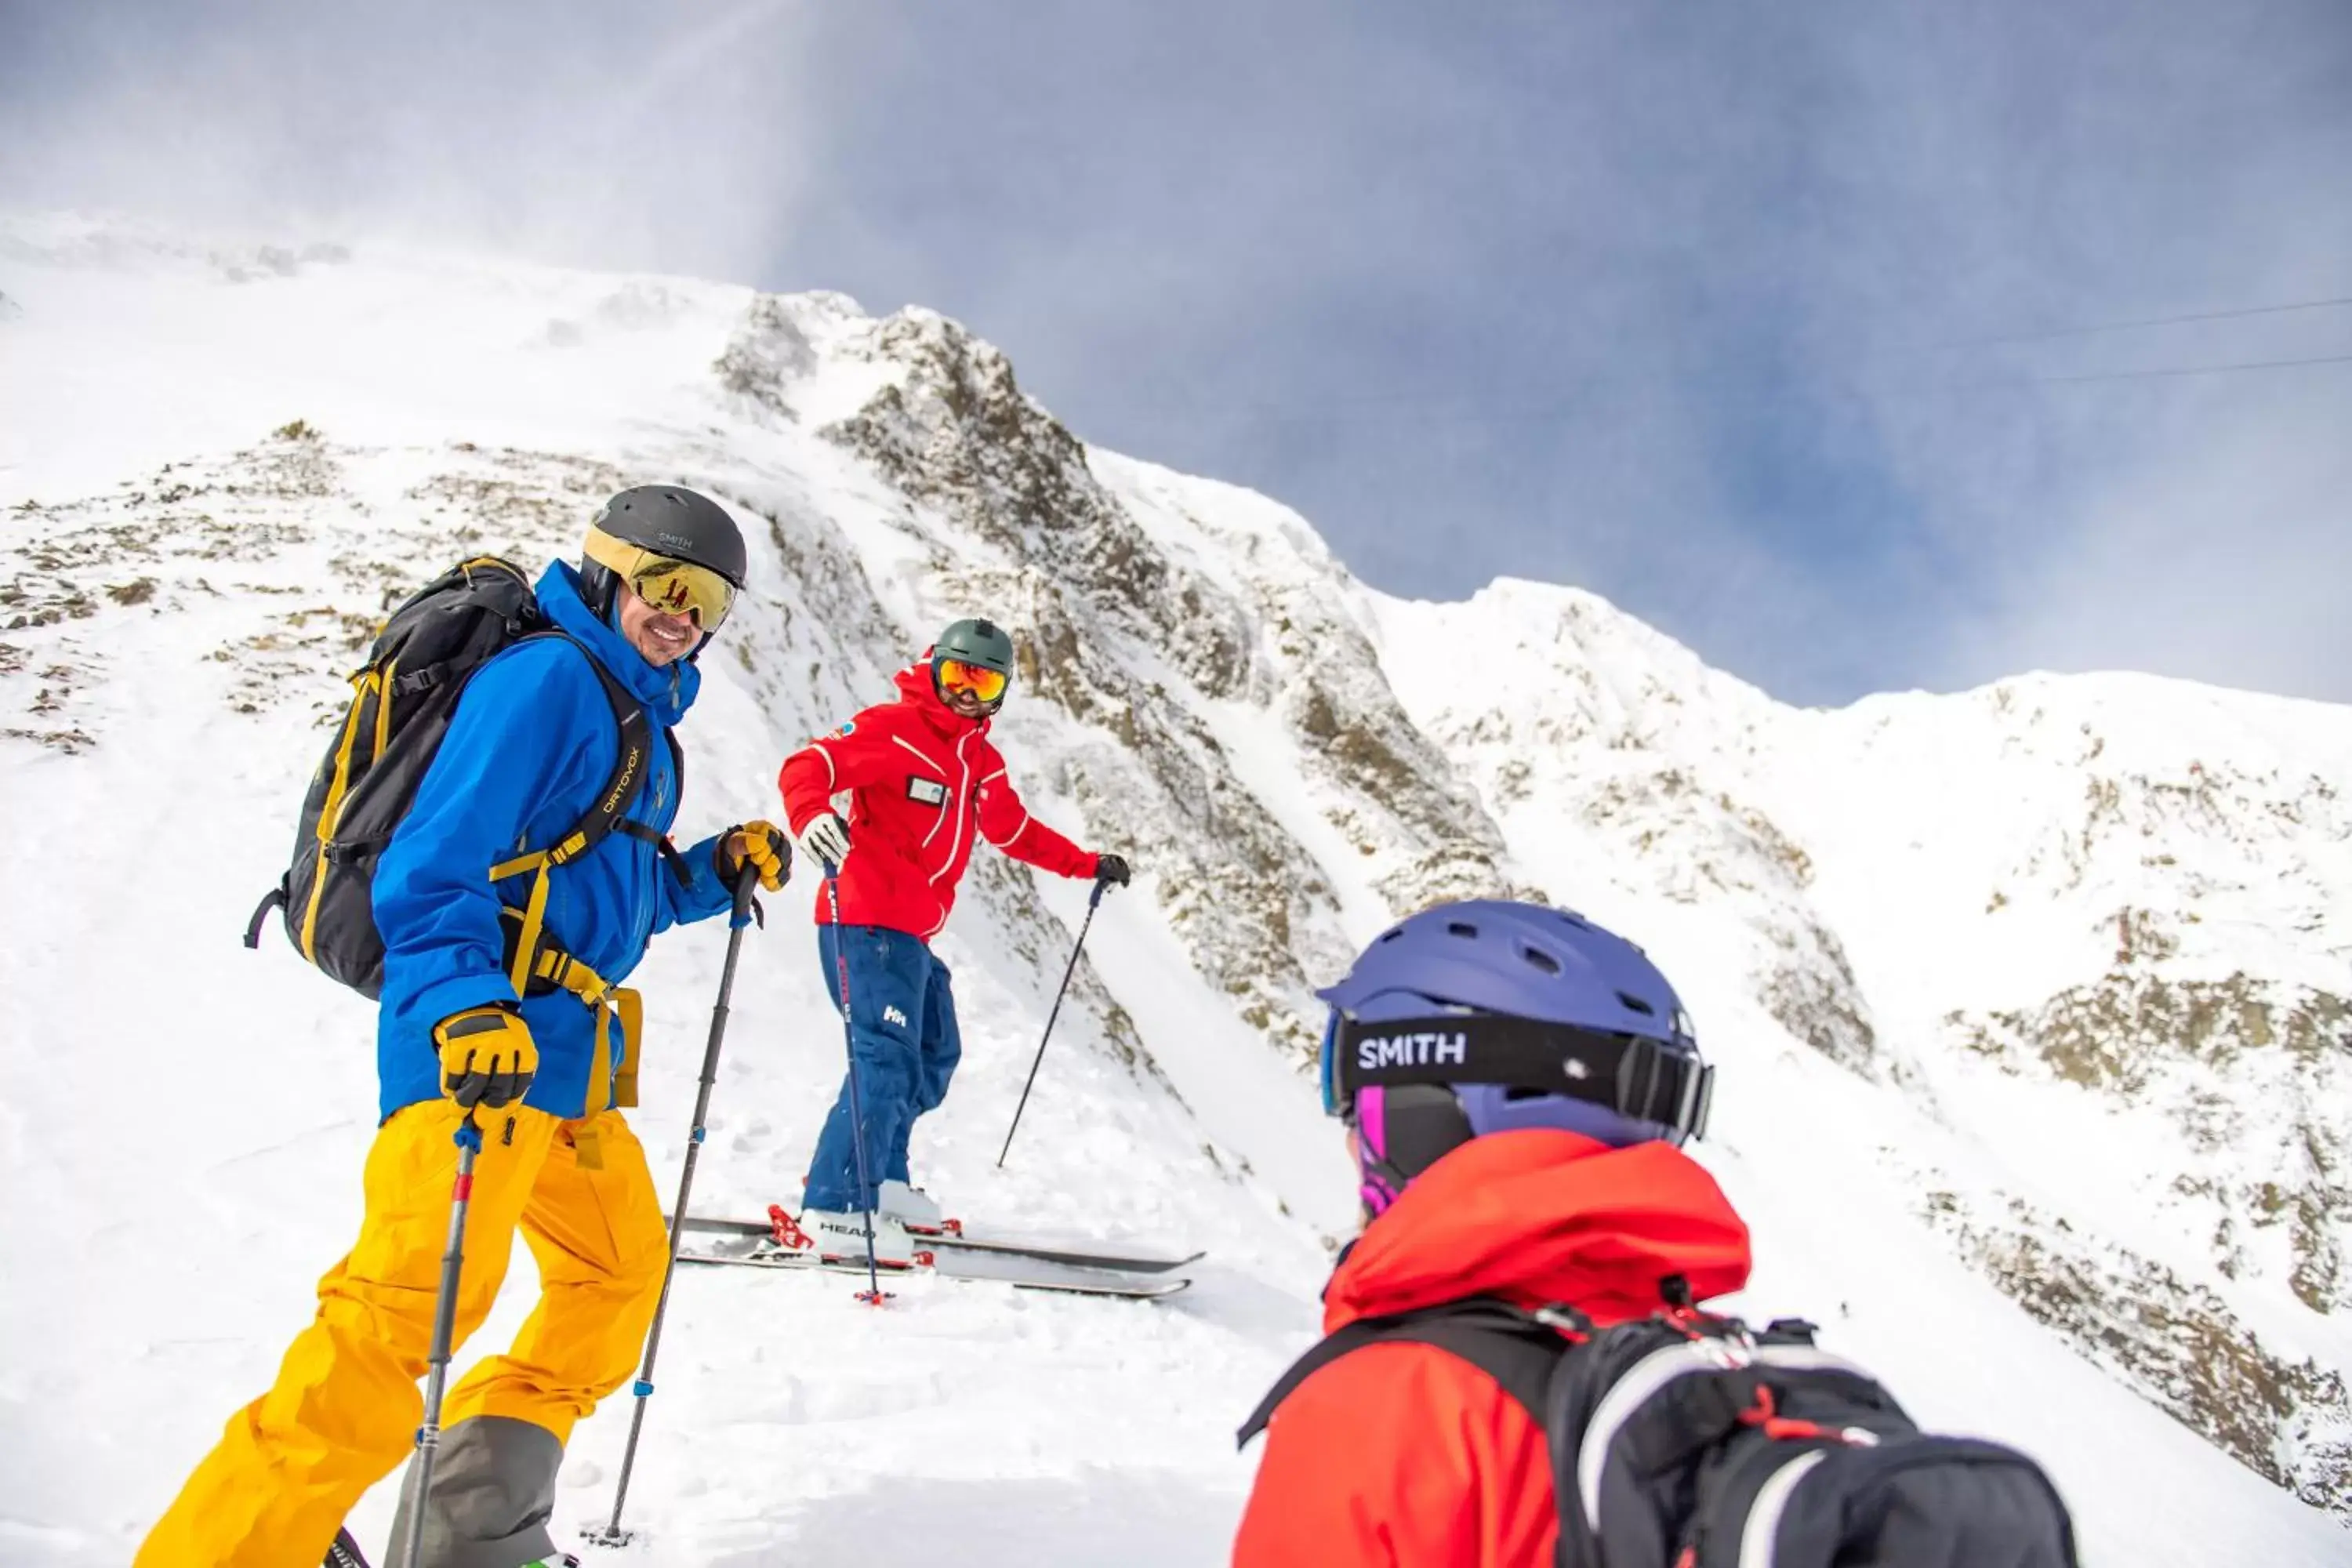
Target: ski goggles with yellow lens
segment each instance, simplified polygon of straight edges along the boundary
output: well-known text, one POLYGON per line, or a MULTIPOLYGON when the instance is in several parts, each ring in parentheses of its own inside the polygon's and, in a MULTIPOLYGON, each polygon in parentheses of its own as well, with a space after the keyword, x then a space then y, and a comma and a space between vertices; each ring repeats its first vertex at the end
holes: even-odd
POLYGON ((614 572, 638 596, 662 614, 691 617, 704 633, 714 632, 730 614, 736 586, 713 569, 668 556, 622 540, 592 526, 583 549, 588 558, 614 572))
POLYGON ((936 676, 942 691, 968 690, 982 703, 996 702, 1004 695, 1009 678, 1006 673, 953 658, 942 658, 936 662, 936 676))

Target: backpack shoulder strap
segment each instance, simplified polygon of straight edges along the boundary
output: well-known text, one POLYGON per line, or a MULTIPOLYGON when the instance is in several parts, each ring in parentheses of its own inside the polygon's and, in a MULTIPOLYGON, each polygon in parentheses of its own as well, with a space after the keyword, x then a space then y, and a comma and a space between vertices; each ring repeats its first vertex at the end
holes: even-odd
POLYGON ((553 846, 494 865, 488 874, 493 882, 528 871, 535 873, 508 975, 519 996, 524 994, 535 966, 543 927, 549 870, 586 854, 623 824, 625 813, 642 786, 648 769, 653 724, 638 700, 625 690, 585 645, 557 629, 530 635, 560 637, 578 649, 610 701, 619 731, 614 766, 581 820, 553 846))
POLYGON ((1278 1405, 1320 1368, 1366 1345, 1385 1342, 1415 1342, 1440 1348, 1486 1373, 1542 1427, 1549 1377, 1559 1357, 1572 1342, 1560 1330, 1498 1298, 1475 1297, 1417 1310, 1350 1322, 1314 1346, 1284 1373, 1237 1434, 1237 1446, 1244 1447, 1266 1426, 1278 1405))
POLYGON ((612 707, 619 732, 614 765, 590 807, 551 858, 557 864, 582 856, 625 822, 625 812, 642 788, 647 772, 654 725, 640 701, 625 689, 586 646, 560 632, 579 649, 597 678, 612 707))
MULTIPOLYGON (((614 829, 652 846, 682 888, 692 885, 692 874, 684 858, 667 837, 633 819, 625 818, 614 824, 614 829)), ((678 799, 684 796, 685 752, 674 729, 665 729, 663 732, 672 760, 674 790, 678 799)))
MULTIPOLYGON (((604 685, 620 729, 620 747, 614 773, 591 812, 573 831, 584 840, 571 855, 583 854, 612 831, 651 844, 681 887, 690 885, 693 879, 682 857, 665 836, 624 814, 642 786, 643 766, 631 767, 632 758, 643 758, 649 752, 652 724, 637 700, 626 691, 586 647, 576 642, 604 685)), ((672 763, 675 793, 683 797, 686 754, 674 729, 661 731, 672 763)))

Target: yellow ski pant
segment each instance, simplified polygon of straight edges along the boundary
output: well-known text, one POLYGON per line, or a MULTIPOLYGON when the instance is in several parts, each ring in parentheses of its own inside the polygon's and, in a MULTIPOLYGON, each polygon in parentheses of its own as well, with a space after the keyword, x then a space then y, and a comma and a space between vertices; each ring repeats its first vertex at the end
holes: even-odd
MULTIPOLYGON (((365 1217, 356 1247, 320 1282, 318 1316, 287 1351, 275 1386, 236 1415, 141 1548, 133 1568, 317 1568, 351 1508, 411 1452, 424 1404, 417 1384, 426 1364, 457 1162, 455 1105, 441 1100, 404 1107, 379 1130, 364 1167, 365 1217)), ((499 1292, 519 1225, 538 1263, 543 1293, 509 1352, 478 1363, 446 1395, 442 1424, 493 1415, 535 1423, 565 1442, 575 1422, 631 1377, 656 1302, 667 1253, 666 1226, 640 1144, 616 1111, 570 1121, 525 1107, 477 1113, 485 1139, 476 1166, 453 1341, 459 1345, 485 1320, 499 1292)))

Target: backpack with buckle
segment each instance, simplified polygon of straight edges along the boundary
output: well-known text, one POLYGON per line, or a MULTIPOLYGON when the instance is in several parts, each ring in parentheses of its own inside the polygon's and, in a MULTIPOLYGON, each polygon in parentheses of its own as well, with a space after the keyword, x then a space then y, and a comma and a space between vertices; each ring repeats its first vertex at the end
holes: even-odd
POLYGON ((2046 1473, 2021 1453, 1993 1442, 1923 1433, 1870 1373, 1816 1346, 1811 1323, 1779 1319, 1761 1330, 1694 1309, 1679 1278, 1665 1280, 1657 1313, 1603 1330, 1570 1306, 1528 1311, 1500 1299, 1478 1298, 1348 1325, 1312 1349, 1285 1374, 1239 1434, 1244 1445, 1267 1425, 1279 1403, 1323 1365, 1368 1343, 1402 1341, 1432 1344, 1476 1365, 1529 1413, 1547 1437, 1559 1523, 1559 1568, 2077 1568, 2070 1516, 2046 1473))
MULTIPOLYGON (((374 999, 382 989, 384 946, 373 915, 373 879, 376 867, 434 760, 466 684, 492 657, 527 637, 569 637, 546 618, 522 570, 501 559, 482 556, 455 566, 398 606, 380 629, 364 666, 351 678, 354 695, 302 802, 291 868, 252 914, 244 942, 256 948, 269 911, 279 910, 289 939, 304 958, 336 980, 374 999)), ((558 984, 572 990, 570 958, 546 940, 544 915, 550 870, 586 854, 615 830, 653 844, 682 880, 685 870, 663 836, 625 816, 646 775, 653 725, 639 704, 584 647, 580 649, 612 704, 619 739, 614 769, 585 816, 555 842, 485 868, 490 880, 534 873, 525 909, 507 910, 507 967, 518 996, 558 984)), ((674 735, 667 738, 682 784, 683 757, 674 735)))

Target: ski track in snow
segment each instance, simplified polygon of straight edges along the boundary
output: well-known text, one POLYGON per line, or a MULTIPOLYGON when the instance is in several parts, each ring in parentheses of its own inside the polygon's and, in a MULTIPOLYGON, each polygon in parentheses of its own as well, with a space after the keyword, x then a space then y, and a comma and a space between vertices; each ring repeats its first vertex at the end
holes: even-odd
MULTIPOLYGON (((838 296, 795 306, 811 360, 778 413, 719 397, 708 371, 753 296, 724 286, 373 254, 226 280, 237 252, 53 219, 0 226, 0 286, 26 313, 0 328, 0 507, 110 496, 173 465, 248 448, 296 416, 326 430, 353 497, 285 501, 334 524, 241 560, 169 563, 155 601, 5 637, 79 668, 55 722, 95 738, 87 752, 0 738, 9 931, 0 948, 0 1561, 37 1568, 120 1563, 235 1407, 259 1392, 354 1226, 375 1094, 371 1008, 304 969, 273 927, 257 956, 236 945, 252 901, 276 876, 346 652, 305 650, 239 712, 240 641, 337 578, 330 559, 425 510, 409 488, 450 462, 451 442, 593 456, 624 470, 698 473, 785 518, 824 516, 851 542, 882 613, 903 627, 937 618, 929 537, 885 483, 814 432, 888 381, 838 296)), ((1124 1064, 1087 1007, 1066 1006, 1005 1170, 994 1161, 1086 899, 1076 884, 968 895, 939 951, 953 969, 967 1053, 950 1101, 917 1135, 917 1176, 975 1222, 1209 1247, 1190 1291, 1161 1304, 1075 1300, 915 1278, 876 1310, 845 1277, 699 1269, 677 1279, 626 1520, 640 1536, 615 1562, 703 1568, 793 1563, 1167 1564, 1221 1562, 1253 1470, 1232 1430, 1316 1330, 1328 1247, 1350 1223, 1352 1183, 1309 1076, 1263 1046, 1160 917, 1149 870, 1096 916, 1088 968, 1123 1005, 1160 1075, 1124 1064)), ((2121 1234, 2133 1227, 2134 1133, 2083 1147, 2080 1118, 2052 1117, 2042 1155, 1975 1131, 2043 1114, 2051 1097, 1969 1064, 1927 1059, 1941 1118, 1801 1048, 1750 996, 1739 928, 1627 875, 1571 809, 1543 795, 1499 815, 1519 873, 1633 935, 1666 962, 1724 1072, 1715 1139, 1699 1152, 1752 1222, 1759 1266, 1743 1309, 1815 1317, 1831 1346, 1876 1366, 1923 1420, 2018 1442, 2049 1463, 2074 1507, 2093 1568, 2352 1562, 2352 1538, 2140 1401, 1957 1260, 1890 1175, 1890 1158, 2055 1192, 2090 1183, 2121 1234)), ((818 972, 804 881, 749 933, 693 1208, 743 1216, 790 1203, 844 1057, 818 972)), ((881 655, 844 647, 755 531, 752 602, 715 652, 694 714, 681 840, 772 810, 781 755, 884 689, 881 655)), ((1835 787, 1759 731, 1767 700, 1600 605, 1646 668, 1710 697, 1689 743, 1745 759, 1757 797, 1811 845, 1842 817, 1872 817, 1868 853, 1909 854, 1869 772, 1835 787)), ((1151 531, 1223 580, 1336 570, 1309 529, 1263 498, 1098 453, 1093 467, 1151 531)), ((1489 626, 1481 678, 1534 690, 1551 679, 1512 637, 1590 597, 1519 584, 1460 616, 1350 590, 1339 611, 1382 647, 1401 701, 1433 734, 1473 694, 1412 685, 1489 626)), ((649 1034, 638 1129, 666 1205, 674 1192, 726 930, 717 921, 658 939, 644 969, 649 1034)), ((1916 1020, 1880 1020, 1890 1039, 1988 994, 1951 979, 2058 945, 2048 930, 1995 947, 1974 929, 1944 967, 1867 937, 1891 882, 1825 856, 1813 897, 1838 908, 1873 997, 1912 996, 1916 1020)), ((1378 929, 1381 901, 1264 709, 1204 707, 1265 811, 1329 865, 1351 938, 1378 929)), ((558 1496, 558 1540, 604 1520, 630 1416, 624 1392, 575 1434, 558 1496)), ((1076 832, 1082 819, 1029 735, 1075 735, 1039 718, 1007 752, 1036 815, 1076 832)), ((518 1243, 499 1307, 457 1365, 506 1342, 531 1302, 532 1261, 518 1243)), ((1920 850, 1911 893, 1976 908, 1970 861, 1920 850)), ((2337 1323, 2282 1310, 2262 1324, 2344 1366, 2352 1355, 2337 1323)), ((422 581, 457 543, 424 534, 383 547, 422 581)), ((1808 721, 1852 740, 1908 697, 1808 721)), ((388 1529, 394 1475, 353 1516, 372 1552, 388 1529)), ((41 514, 4 512, 12 552, 47 539, 41 514)), ((1952 779, 1954 800, 2002 798, 1986 774, 1952 779)))

